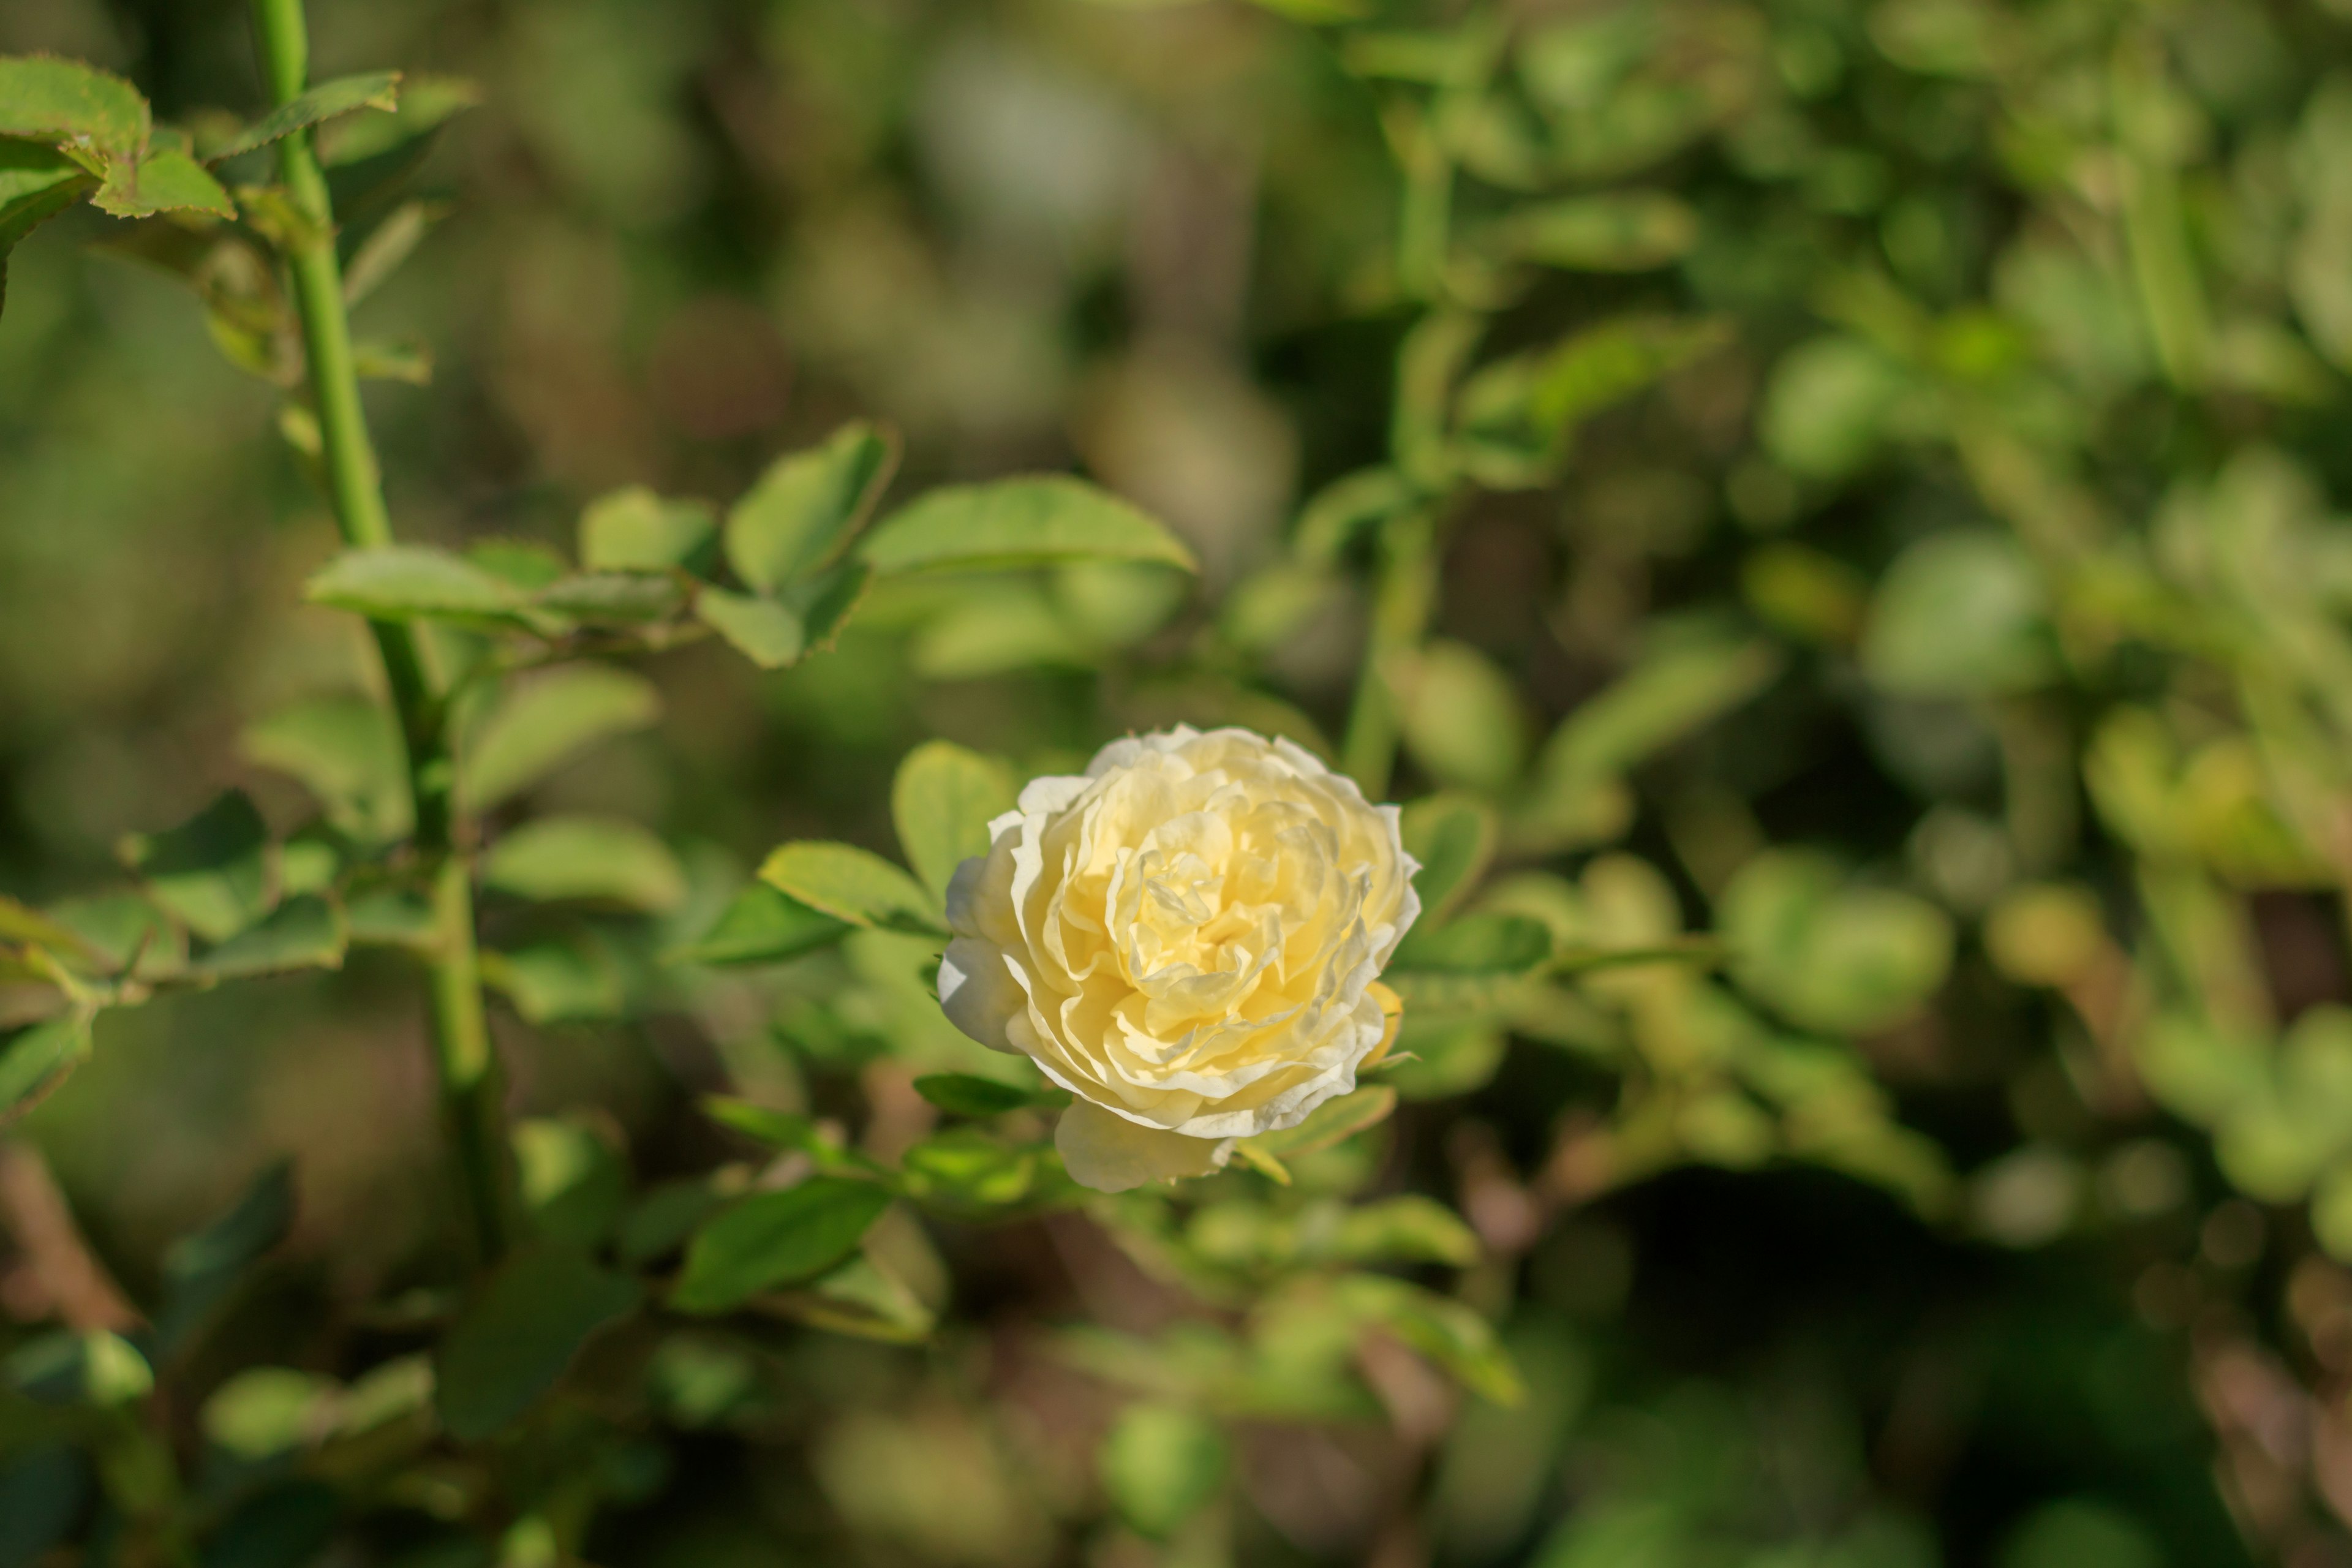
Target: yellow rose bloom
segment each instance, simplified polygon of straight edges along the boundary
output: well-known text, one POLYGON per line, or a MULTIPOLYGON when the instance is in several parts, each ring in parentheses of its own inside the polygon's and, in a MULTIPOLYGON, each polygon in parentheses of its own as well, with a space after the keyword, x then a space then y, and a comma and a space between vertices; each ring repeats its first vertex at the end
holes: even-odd
POLYGON ((951 940, 940 968, 940 999, 954 1025, 985 1047, 1029 1056, 1048 1078, 1078 1098, 1061 1121, 1056 1145, 1074 1179, 1105 1192, 1214 1170, 1236 1139, 1297 1125, 1326 1100, 1348 1091, 1392 1036, 1396 1001, 1376 979, 1420 910, 1394 806, 1368 804, 1356 785, 1296 744, 1231 728, 1203 733, 1181 727, 1107 745, 1082 775, 1036 778, 991 826, 991 849, 960 866, 947 895, 951 940))

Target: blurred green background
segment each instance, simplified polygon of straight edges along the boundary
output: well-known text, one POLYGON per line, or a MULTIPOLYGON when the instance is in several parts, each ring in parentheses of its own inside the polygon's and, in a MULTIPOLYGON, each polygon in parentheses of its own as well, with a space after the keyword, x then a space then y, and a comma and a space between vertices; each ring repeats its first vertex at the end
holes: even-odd
MULTIPOLYGON (((2352 808, 2352 11, 2285 0, 1673 0, 1611 5, 1384 7, 1417 41, 1508 36, 1493 83, 1427 111, 1457 169, 1455 234, 1524 223, 1530 191, 1632 193, 1518 242, 1538 275, 1507 289, 1464 258, 1445 287, 1482 305, 1487 363, 1631 313, 1706 323, 1706 342, 1651 386, 1581 421, 1555 478, 1460 407, 1496 478, 1452 515, 1427 664, 1398 676, 1407 737, 1398 799, 1444 785, 1518 802, 1578 784, 1542 738, 1627 672, 1713 637, 1766 650, 1737 703, 1643 689, 1602 826, 1506 839, 1505 867, 1578 876, 1584 900, 1725 932, 1741 993, 1797 1032, 1847 1041, 1912 1141, 1831 1156, 1691 1122, 1642 1154, 1631 1086, 1683 1071, 1635 995, 1619 1058, 1526 1016, 1435 1041, 1381 1157, 1385 1180, 1454 1201, 1488 1249, 1463 1293, 1501 1323, 1531 1393, 1516 1409, 1462 1400, 1411 1365, 1367 1367, 1384 1416, 1242 1422, 1215 1530, 1164 1546, 1106 1524, 1095 1447, 1117 1400, 1060 1342, 1074 1323, 1153 1336, 1198 1310, 1076 1216, 934 1236, 957 1280, 951 1321, 916 1349, 805 1336, 757 1397, 719 1394, 608 1493, 587 1557, 617 1563, 1537 1563, 1542 1568, 2129 1568, 2352 1564, 2352 1308, 2342 1065, 2352 808)), ((880 596, 832 656, 773 677, 702 646, 655 664, 665 719, 562 772, 537 800, 650 823, 713 882, 800 834, 888 846, 891 768, 930 734, 1056 772, 1117 732, 1183 720, 1280 729, 1332 750, 1364 657, 1361 573, 1283 602, 1306 501, 1388 450, 1394 363, 1421 312, 1394 260, 1415 83, 1338 4, 1050 0, 324 0, 313 9, 318 76, 394 65, 482 85, 422 170, 438 224, 360 321, 430 354, 431 385, 371 388, 394 517, 411 539, 567 538, 583 502, 624 483, 719 498, 851 416, 905 433, 901 486, 1074 467, 1166 518, 1203 560, 1201 586, 1044 574, 880 596)), ((357 625, 299 601, 334 533, 276 430, 276 394, 226 364, 182 290, 103 247, 115 225, 79 209, 16 252, 0 331, 0 887, 36 902, 109 881, 120 836, 175 823, 234 784, 289 826, 310 808, 239 739, 260 714, 369 679, 357 625)), ((417 1005, 399 967, 356 959, 345 974, 174 999, 109 1018, 97 1058, 26 1124, 103 1258, 136 1294, 169 1246, 290 1154, 301 1205, 277 1293, 210 1357, 332 1362, 372 1331, 349 1310, 432 1277, 453 1229, 417 1005)), ((886 1118, 905 1065, 970 1068, 943 1025, 892 1025, 886 1060, 768 1028, 777 994, 717 989, 623 1028, 497 1022, 520 1113, 592 1112, 654 1173, 713 1158, 692 1094, 730 1079, 820 1100, 850 1083, 886 1118)), ((0 53, 64 52, 131 76, 170 120, 260 102, 244 8, 215 0, 15 0, 0 12, 0 53)), ((841 982, 828 957, 775 981, 785 1002, 841 982)), ((38 1289, 0 1271, 0 1313, 40 1321, 38 1289)))

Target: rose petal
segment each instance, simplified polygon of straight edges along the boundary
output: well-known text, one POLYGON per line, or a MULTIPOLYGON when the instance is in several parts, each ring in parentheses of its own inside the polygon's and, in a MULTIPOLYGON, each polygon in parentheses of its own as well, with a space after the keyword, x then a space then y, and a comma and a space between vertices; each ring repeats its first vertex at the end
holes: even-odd
POLYGON ((1219 1141, 1189 1137, 1140 1125, 1080 1099, 1062 1114, 1055 1142, 1069 1175, 1082 1185, 1105 1193, 1118 1193, 1150 1183, 1207 1174, 1222 1167, 1230 1150, 1219 1141))

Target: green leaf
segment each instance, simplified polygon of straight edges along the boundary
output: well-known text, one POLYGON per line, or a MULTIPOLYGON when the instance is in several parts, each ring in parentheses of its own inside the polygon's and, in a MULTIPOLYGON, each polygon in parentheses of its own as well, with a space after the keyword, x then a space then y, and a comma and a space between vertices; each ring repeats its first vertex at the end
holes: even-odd
POLYGON ((1412 880, 1423 905, 1419 924, 1423 929, 1443 923, 1483 875, 1496 848, 1500 826, 1493 808, 1474 797, 1442 794, 1413 802, 1403 808, 1401 826, 1403 847, 1421 865, 1412 880))
POLYGON ((1765 449, 1793 473, 1824 479, 1838 479, 1857 469, 1878 450, 1912 386, 1908 372, 1879 349, 1858 339, 1827 335, 1799 345, 1776 363, 1766 387, 1759 416, 1759 434, 1765 449))
POLYGON ((437 916, 429 900, 418 892, 397 889, 383 889, 352 897, 346 907, 346 921, 350 941, 355 945, 395 946, 419 951, 431 950, 439 935, 437 916))
POLYGON ((822 446, 779 458, 728 513, 724 542, 730 565, 741 580, 764 594, 835 563, 847 546, 888 481, 898 458, 896 436, 861 422, 842 427, 822 446))
POLYGON ((782 1191, 757 1194, 739 1201, 702 1228, 689 1247, 682 1277, 670 1300, 675 1310, 696 1314, 724 1313, 776 1287, 814 1279, 847 1258, 892 1199, 889 1191, 875 1183, 820 1174, 782 1191))
POLYGON ((275 109, 271 113, 218 147, 206 149, 207 161, 217 162, 249 153, 308 127, 363 109, 392 111, 397 106, 400 72, 379 72, 335 79, 312 88, 275 109))
POLYGON ((463 758, 459 779, 469 810, 485 811, 531 787, 575 756, 602 741, 654 724, 660 713, 657 689, 642 676, 606 665, 575 664, 558 668, 510 687, 471 740, 463 758))
POLYGON ((695 615, 763 670, 783 668, 798 661, 807 647, 807 630, 800 616, 776 600, 705 585, 695 595, 695 615))
POLYGON ((1591 271, 1638 271, 1661 267, 1688 253, 1699 236, 1698 216, 1685 202, 1662 192, 1623 192, 1558 199, 1520 208, 1496 228, 1491 242, 1507 258, 1559 268, 1591 271))
POLYGON ((411 827, 411 811, 402 738, 391 712, 382 704, 360 696, 318 698, 299 702, 246 729, 239 748, 248 762, 297 778, 326 808, 329 819, 340 830, 364 843, 383 843, 405 837, 411 827))
POLYGON ((341 1386, 332 1376, 280 1366, 260 1366, 242 1371, 216 1388, 202 1407, 198 1424, 211 1443, 247 1462, 260 1461, 314 1444, 331 1430, 332 1407, 341 1393, 341 1386))
POLYGON ((0 58, 0 135, 87 146, 115 159, 134 155, 145 147, 150 134, 150 110, 146 101, 128 81, 78 62, 45 56, 27 58, 0 58))
POLYGON ((1730 972, 1742 987, 1802 1026, 1832 1033, 1863 1033, 1899 1022, 1941 985, 1949 969, 1954 938, 1948 919, 1932 905, 1893 889, 1847 885, 1834 862, 1805 851, 1773 850, 1756 857, 1740 868, 1718 900, 1718 928, 1731 952, 1730 972))
POLYGON ((0 1128, 25 1112, 91 1054, 92 1039, 89 1016, 79 1013, 49 1020, 0 1037, 0 1128))
POLYGON ((1223 1486, 1230 1465, 1230 1448, 1215 1422, 1197 1412, 1172 1405, 1140 1404, 1129 1406, 1105 1437, 1097 1459, 1105 1491, 1125 1522, 1138 1533, 1154 1541, 1166 1541, 1212 1500, 1223 1486))
POLYGON ((791 584, 781 595, 782 601, 802 617, 807 647, 803 656, 831 651, 843 629, 866 596, 873 582, 874 570, 864 562, 852 560, 814 576, 791 584))
POLYGON ((1469 1268, 1484 1252, 1476 1235, 1451 1210, 1427 1196, 1406 1194, 1366 1204, 1349 1210, 1331 1246, 1331 1256, 1354 1263, 1436 1263, 1457 1268, 1469 1268))
POLYGON ((508 952, 484 951, 480 956, 484 981, 503 994, 525 1020, 535 1025, 615 1018, 627 1010, 625 978, 606 953, 572 942, 547 942, 508 952))
POLYGON ((133 968, 138 978, 150 979, 176 971, 185 963, 185 937, 152 903, 134 893, 125 892, 67 900, 50 908, 49 914, 78 935, 103 960, 101 967, 110 973, 133 968))
POLYGON ((1526 719, 1516 686, 1483 654, 1465 644, 1437 639, 1416 652, 1394 657, 1381 671, 1399 705, 1405 744, 1430 775, 1447 784, 1492 792, 1505 790, 1518 777, 1527 753, 1526 719))
POLYGON ((989 845, 988 822, 1013 807, 1016 792, 1009 773, 1001 763, 948 742, 932 740, 908 752, 895 774, 891 797, 892 813, 902 851, 921 879, 942 901, 950 880, 963 859, 985 854, 989 845))
POLYGON ((1294 532, 1294 549, 1306 563, 1324 566, 1336 564, 1357 540, 1415 503, 1418 496, 1409 482, 1393 468, 1382 467, 1359 470, 1332 482, 1316 495, 1302 510, 1294 532))
POLYGON ((922 1099, 950 1114, 985 1119, 1020 1109, 1056 1103, 1060 1097, 973 1075, 956 1073, 941 1073, 916 1077, 912 1086, 922 1099))
POLYGON ((172 211, 204 212, 225 219, 237 215, 226 189, 199 163, 185 153, 171 148, 159 148, 134 163, 127 159, 109 163, 106 177, 91 199, 97 208, 117 217, 138 218, 172 211))
POLYGON ((539 611, 586 624, 627 626, 669 618, 685 606, 687 590, 675 573, 633 573, 604 572, 567 575, 541 588, 532 597, 532 605, 539 611))
POLYGON ((635 1310, 642 1296, 635 1281, 604 1268, 572 1248, 540 1242, 517 1252, 502 1264, 444 1339, 436 1354, 436 1402, 444 1426, 462 1442, 482 1442, 515 1422, 556 1384, 590 1339, 635 1310))
POLYGON ((761 879, 809 908, 856 926, 937 934, 941 931, 931 895, 905 871, 868 851, 848 845, 827 842, 796 841, 775 849, 760 870, 761 879))
POLYGON ((244 1282, 249 1271, 290 1232, 294 1217, 295 1197, 290 1162, 280 1161, 266 1167, 235 1205, 202 1229, 175 1242, 165 1254, 161 1304, 154 1317, 153 1345, 159 1362, 204 1329, 244 1282))
POLYGON ((1648 655, 1622 678, 1579 706, 1554 731, 1538 760, 1541 791, 1570 792, 1591 780, 1621 773, 1750 700, 1778 677, 1785 662, 1769 643, 1706 637, 1667 645, 1648 655))
POLYGON ((265 914, 271 902, 268 829, 253 802, 240 791, 224 794, 195 817, 167 833, 127 837, 121 851, 127 863, 138 872, 155 900, 194 932, 211 942, 224 942, 265 914))
POLYGON ((929 570, 968 570, 1024 566, 1087 559, 1159 562, 1194 571, 1198 567, 1189 548, 1161 524, 1129 503, 1092 484, 1065 476, 1043 476, 937 489, 886 519, 868 534, 858 552, 878 574, 896 574, 929 570))
POLYGON ((325 122, 316 134, 320 159, 329 168, 344 167, 406 147, 432 132, 457 114, 483 101, 483 89, 473 81, 451 77, 413 75, 403 77, 396 107, 392 113, 345 117, 325 122))
POLYGON ((1380 1326, 1438 1363, 1473 1392, 1499 1405, 1517 1405, 1524 1396, 1524 1388, 1509 1355, 1496 1339, 1491 1324, 1463 1302, 1436 1295, 1401 1280, 1375 1275, 1348 1275, 1336 1283, 1340 1308, 1360 1321, 1380 1326))
POLYGON ((79 163, 55 149, 37 142, 0 137, 0 306, 4 306, 7 253, 33 229, 77 200, 98 183, 79 163))
POLYGON ((498 576, 450 552, 425 546, 394 545, 344 552, 310 580, 305 594, 310 602, 354 612, 375 619, 398 620, 430 617, 496 623, 512 618, 523 602, 516 588, 498 576))
POLYGON ((2050 618, 2050 595, 2035 564, 2011 536, 1987 531, 1956 531, 1933 535, 1911 544, 1889 567, 1876 586, 1859 650, 1861 668, 1876 686, 1905 696, 1926 698, 1969 697, 2030 690, 2052 682, 2060 673, 2056 636, 2050 618))
POLYGON ((698 963, 718 967, 773 963, 790 959, 839 941, 856 927, 809 908, 765 883, 753 882, 738 893, 714 925, 700 937, 667 955, 668 962, 698 963))
POLYGON ((684 901, 688 889, 685 875, 671 849, 646 829, 623 819, 575 816, 536 818, 503 837, 492 847, 484 863, 484 883, 499 890, 539 901, 574 900, 617 904, 655 913, 672 909, 684 901))
POLYGON ((289 900, 264 920, 210 951, 189 966, 190 974, 206 980, 241 979, 307 969, 341 969, 350 938, 341 909, 324 898, 308 895, 289 900))
POLYGON ((1039 1146, 1014 1148, 977 1128, 962 1127, 935 1134, 907 1150, 901 1160, 907 1194, 929 1207, 976 1217, 1021 1204, 1031 1197, 1040 1176, 1039 1146))
POLYGON ((918 1343, 929 1336, 935 1325, 935 1313, 908 1284, 867 1256, 856 1256, 804 1289, 781 1292, 763 1299, 762 1307, 784 1318, 826 1331, 894 1344, 918 1343))
POLYGON ((1551 956, 1551 930, 1541 921, 1521 915, 1475 913, 1437 927, 1416 926, 1398 949, 1392 964, 1397 971, 1432 973, 1492 975, 1525 973, 1551 956))
POLYGON ((68 963, 82 967, 102 963, 110 968, 120 968, 122 960, 107 961, 111 956, 71 926, 54 917, 32 909, 5 894, 0 894, 0 941, 39 947, 68 963))
POLYGON ((626 1162, 615 1145, 614 1135, 585 1121, 572 1118, 531 1118, 516 1122, 511 1135, 520 1193, 533 1232, 541 1239, 586 1247, 597 1246, 611 1230, 629 1199, 630 1177, 626 1162))
POLYGON ((711 508, 700 500, 665 498, 640 485, 604 495, 591 503, 583 515, 578 531, 581 562, 590 571, 664 571, 677 567, 702 575, 712 563, 711 547, 717 538, 717 522, 711 508))

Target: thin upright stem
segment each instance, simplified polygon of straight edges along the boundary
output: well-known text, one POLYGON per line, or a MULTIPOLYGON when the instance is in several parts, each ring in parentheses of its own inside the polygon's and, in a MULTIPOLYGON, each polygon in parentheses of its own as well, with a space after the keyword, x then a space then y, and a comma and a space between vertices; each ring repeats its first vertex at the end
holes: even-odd
MULTIPOLYGON (((468 868, 457 842, 445 687, 413 626, 378 620, 370 624, 404 740, 417 852, 432 869, 438 936, 430 963, 431 1014, 443 1110, 455 1147, 478 1249, 485 1262, 497 1259, 507 1243, 506 1164, 500 1076, 489 1039, 480 983, 468 868)), ((344 301, 330 190, 308 129, 282 139, 278 154, 281 182, 308 226, 289 242, 285 257, 308 356, 310 389, 319 423, 328 489, 341 536, 353 548, 383 547, 394 542, 378 466, 361 397, 344 301)), ((302 0, 253 0, 262 67, 274 101, 283 105, 307 87, 309 45, 302 0)))

